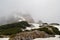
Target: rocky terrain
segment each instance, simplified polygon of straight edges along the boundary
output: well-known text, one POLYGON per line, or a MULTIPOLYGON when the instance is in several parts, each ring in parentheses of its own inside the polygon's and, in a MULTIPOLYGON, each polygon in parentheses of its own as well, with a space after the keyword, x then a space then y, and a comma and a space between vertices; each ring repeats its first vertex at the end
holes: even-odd
MULTIPOLYGON (((31 21, 23 21, 19 20, 19 22, 16 22, 3 25, 0 26, 0 38, 9 38, 9 40, 32 40, 36 38, 42 38, 55 37, 55 35, 60 35, 60 32, 58 28, 47 23, 42 23, 38 22, 40 23, 35 23, 31 21), (30 23, 31 22, 33 23, 30 23)), ((17 16, 19 17, 21 16, 17 16)), ((19 18, 19 19, 20 19, 21 18, 19 18)), ((27 19, 28 19, 28 18, 27 17, 27 19)), ((30 20, 30 19, 29 18, 29 20, 30 20)), ((56 25, 56 24, 55 23, 55 25, 56 25)))
POLYGON ((22 32, 17 34, 13 37, 10 38, 10 40, 31 40, 37 38, 47 38, 51 36, 51 35, 48 34, 43 31, 40 31, 36 30, 34 31, 26 32, 22 32))

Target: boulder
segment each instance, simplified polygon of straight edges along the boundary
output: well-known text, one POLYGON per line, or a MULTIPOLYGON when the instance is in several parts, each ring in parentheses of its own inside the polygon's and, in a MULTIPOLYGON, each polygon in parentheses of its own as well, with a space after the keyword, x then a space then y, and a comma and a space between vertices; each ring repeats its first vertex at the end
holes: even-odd
POLYGON ((43 31, 42 31, 34 30, 36 31, 24 32, 23 32, 16 34, 17 35, 9 39, 12 40, 32 40, 36 38, 45 38, 49 37, 49 35, 43 31))

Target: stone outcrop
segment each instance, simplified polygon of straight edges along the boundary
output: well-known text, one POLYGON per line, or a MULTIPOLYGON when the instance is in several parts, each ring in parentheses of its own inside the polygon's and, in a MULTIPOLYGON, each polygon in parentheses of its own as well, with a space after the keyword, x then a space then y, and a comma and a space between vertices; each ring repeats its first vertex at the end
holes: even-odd
POLYGON ((44 38, 49 37, 49 35, 43 31, 34 30, 36 31, 24 32, 16 34, 17 35, 9 39, 12 40, 32 40, 36 38, 44 38))

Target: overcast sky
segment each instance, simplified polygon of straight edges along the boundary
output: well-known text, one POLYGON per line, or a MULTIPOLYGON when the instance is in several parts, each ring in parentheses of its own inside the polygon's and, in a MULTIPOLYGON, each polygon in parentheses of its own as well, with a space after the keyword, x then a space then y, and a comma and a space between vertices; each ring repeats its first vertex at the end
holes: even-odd
POLYGON ((3 16, 9 16, 7 15, 17 12, 15 13, 19 12, 20 14, 20 12, 25 13, 30 13, 35 20, 42 20, 43 22, 47 22, 52 23, 50 22, 60 23, 60 0, 0 0, 0 17, 3 16))

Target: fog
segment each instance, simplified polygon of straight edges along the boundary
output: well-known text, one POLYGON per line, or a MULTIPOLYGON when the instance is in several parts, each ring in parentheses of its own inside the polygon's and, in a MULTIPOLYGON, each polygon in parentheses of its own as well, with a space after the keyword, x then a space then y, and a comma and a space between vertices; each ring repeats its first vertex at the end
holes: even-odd
MULTIPOLYGON (((20 13, 25 14, 26 13, 31 15, 35 21, 42 20, 43 22, 54 23, 52 22, 56 23, 60 23, 60 0, 0 0, 0 20, 2 17, 6 17, 5 18, 12 14, 13 16, 15 12, 16 13, 20 13)), ((3 20, 4 22, 4 19, 3 20)))

